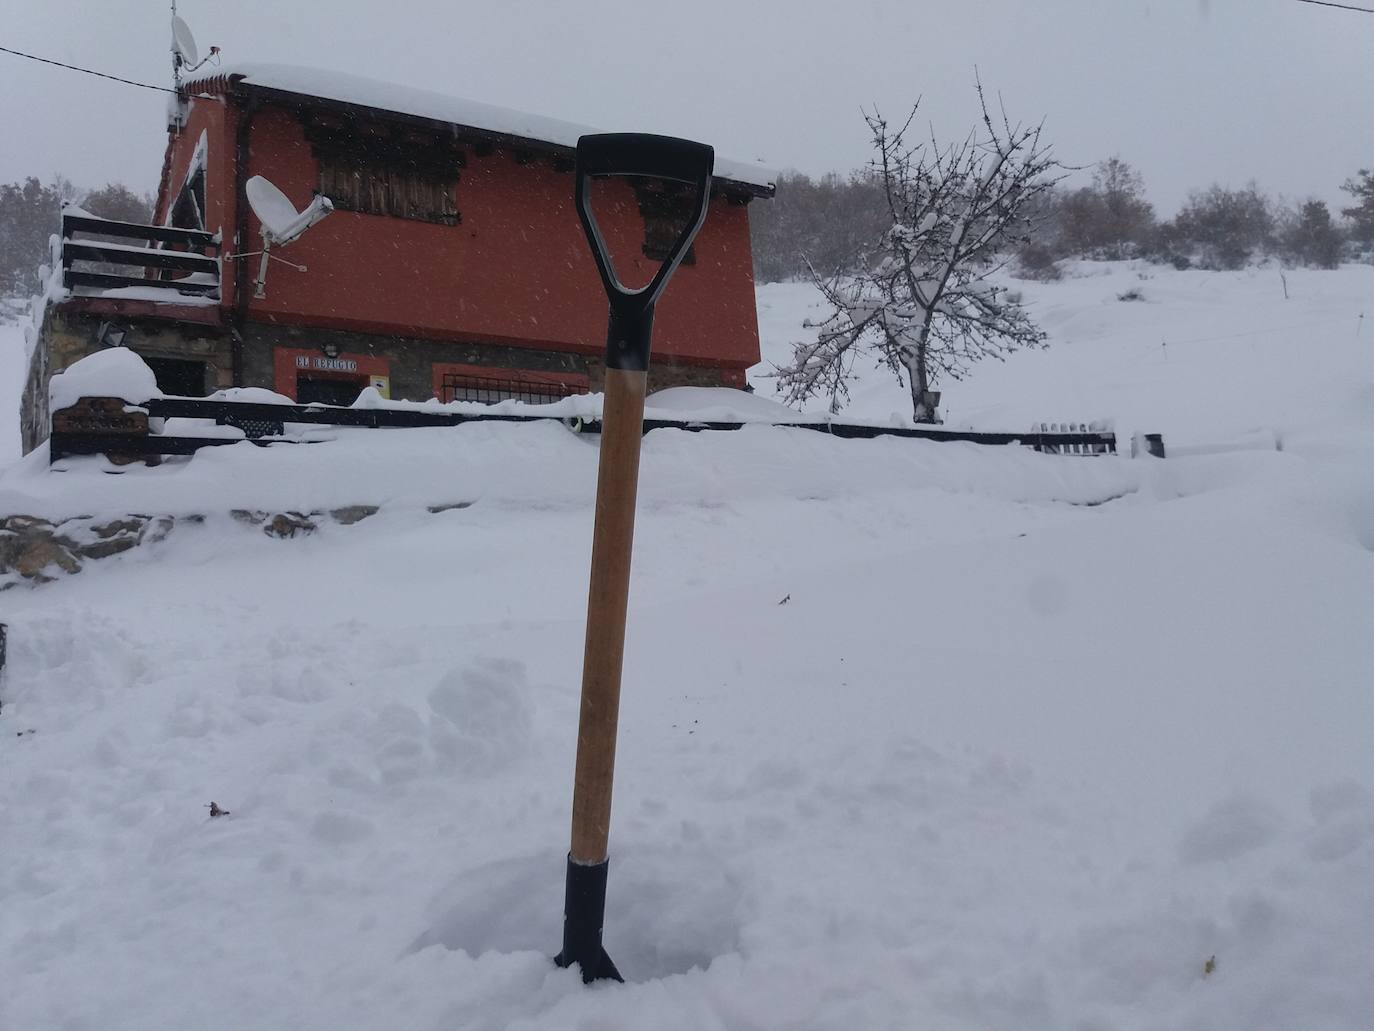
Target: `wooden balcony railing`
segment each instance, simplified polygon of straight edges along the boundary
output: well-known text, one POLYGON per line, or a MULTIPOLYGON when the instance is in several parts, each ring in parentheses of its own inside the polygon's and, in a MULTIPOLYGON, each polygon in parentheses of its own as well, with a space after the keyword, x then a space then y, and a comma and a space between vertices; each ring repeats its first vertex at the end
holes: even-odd
POLYGON ((69 289, 81 288, 98 291, 135 287, 165 291, 168 300, 176 300, 179 294, 218 298, 220 290, 219 238, 204 231, 146 225, 99 218, 82 213, 64 212, 62 219, 61 259, 64 285, 69 289))

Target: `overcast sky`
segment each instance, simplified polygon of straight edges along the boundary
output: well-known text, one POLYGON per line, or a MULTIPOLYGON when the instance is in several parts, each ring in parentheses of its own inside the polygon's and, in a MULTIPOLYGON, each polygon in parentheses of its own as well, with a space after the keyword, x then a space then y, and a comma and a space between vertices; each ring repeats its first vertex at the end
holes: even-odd
MULTIPOLYGON (((923 115, 943 137, 966 132, 973 115, 974 65, 1016 119, 1041 120, 1062 161, 1085 165, 1117 153, 1139 168, 1162 215, 1171 215, 1192 187, 1256 180, 1272 193, 1340 201, 1339 184, 1359 167, 1374 163, 1374 17, 1281 0, 700 0, 674 3, 548 0, 180 0, 178 13, 190 23, 203 51, 218 43, 227 62, 274 61, 345 70, 613 130, 649 130, 704 139, 726 155, 814 173, 855 168, 868 157, 861 109, 875 105, 895 116, 921 96, 923 115)), ((0 181, 59 173, 87 186, 117 179, 144 191, 156 187, 165 139, 165 96, 0 54, 0 181)), ((156 84, 170 84, 167 0, 0 0, 0 45, 156 84)))

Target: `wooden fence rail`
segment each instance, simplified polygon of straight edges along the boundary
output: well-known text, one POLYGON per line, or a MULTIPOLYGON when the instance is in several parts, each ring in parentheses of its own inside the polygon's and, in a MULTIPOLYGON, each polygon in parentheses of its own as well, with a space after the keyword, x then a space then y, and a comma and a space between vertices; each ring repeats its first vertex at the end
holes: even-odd
POLYGON ((136 287, 165 291, 170 299, 179 294, 217 296, 220 289, 219 241, 215 235, 197 230, 137 224, 64 211, 62 218, 61 257, 64 285, 69 289, 80 287, 100 290, 136 287), (78 263, 100 263, 99 269, 73 267, 78 263), (189 278, 165 278, 167 273, 186 273, 189 278), (99 239, 77 239, 78 235, 94 236, 99 239), (168 244, 182 249, 167 249, 168 244))
MULTIPOLYGON (((157 398, 135 406, 113 398, 82 398, 76 405, 53 414, 50 441, 50 462, 71 455, 106 453, 124 456, 188 455, 203 447, 249 442, 258 445, 304 442, 285 433, 287 424, 308 424, 368 428, 408 428, 454 426, 472 422, 559 422, 578 433, 600 434, 600 420, 536 414, 487 412, 436 412, 405 409, 340 408, 335 406, 270 404, 187 398, 157 398), (158 433, 150 420, 169 418, 199 419, 242 429, 245 438, 214 436, 175 436, 158 433)), ((1047 453, 1091 456, 1117 453, 1116 434, 1101 430, 994 432, 948 430, 935 427, 891 427, 827 421, 763 423, 652 418, 644 420, 643 431, 672 428, 691 432, 739 430, 753 424, 826 433, 844 439, 900 438, 1006 446, 1019 445, 1047 453)))

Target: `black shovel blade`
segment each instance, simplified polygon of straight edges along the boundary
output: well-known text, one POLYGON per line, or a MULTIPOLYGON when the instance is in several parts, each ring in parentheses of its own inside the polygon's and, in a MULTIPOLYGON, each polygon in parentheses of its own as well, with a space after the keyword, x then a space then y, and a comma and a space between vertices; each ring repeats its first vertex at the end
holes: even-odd
POLYGON ((581 968, 583 983, 606 979, 622 982, 622 977, 602 946, 602 934, 609 863, 587 864, 576 862, 569 853, 566 868, 564 928, 562 949, 555 959, 556 966, 563 968, 576 964, 581 968))
POLYGON ((624 979, 603 948, 597 951, 595 958, 589 963, 569 957, 564 953, 560 953, 555 959, 556 966, 565 968, 577 963, 581 972, 583 984, 589 984, 599 980, 611 980, 622 984, 624 979))

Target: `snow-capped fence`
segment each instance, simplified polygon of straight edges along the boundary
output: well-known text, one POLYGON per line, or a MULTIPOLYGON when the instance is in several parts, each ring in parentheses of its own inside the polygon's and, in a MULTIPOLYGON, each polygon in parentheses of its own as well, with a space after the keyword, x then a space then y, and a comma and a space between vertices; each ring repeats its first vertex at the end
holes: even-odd
MULTIPOLYGON (((1032 431, 1044 434, 1092 434, 1110 432, 1111 428, 1109 423, 1096 421, 1088 424, 1080 423, 1041 423, 1032 426, 1032 431)), ((1085 442, 1077 441, 1049 444, 1037 450, 1060 454, 1091 455, 1106 453, 1107 445, 1090 439, 1085 442)))
POLYGON ((165 294, 170 299, 179 294, 218 297, 220 285, 219 237, 199 230, 137 224, 100 218, 75 208, 63 211, 60 259, 63 271, 63 283, 68 289, 81 288, 104 290, 138 288, 165 294), (185 249, 167 249, 168 244, 185 249), (110 271, 111 266, 122 271, 110 271))
MULTIPOLYGON (((472 422, 559 422, 578 433, 600 434, 600 419, 536 413, 419 410, 414 408, 336 407, 161 397, 134 404, 115 398, 82 397, 73 404, 53 413, 50 440, 50 462, 72 455, 99 454, 130 456, 189 455, 204 447, 247 442, 259 445, 308 442, 301 435, 286 433, 290 424, 325 425, 381 429, 455 426, 472 422), (157 419, 203 420, 208 424, 199 435, 189 436, 161 433, 157 419), (229 436, 210 427, 229 427, 229 436)), ((889 437, 1005 446, 1022 445, 1049 454, 1090 456, 1117 453, 1116 435, 1109 428, 1033 429, 1023 432, 989 432, 952 430, 935 427, 899 427, 800 419, 796 421, 761 423, 781 428, 815 431, 846 439, 889 437)), ((739 430, 756 422, 645 418, 643 432, 671 428, 693 432, 739 430)))

